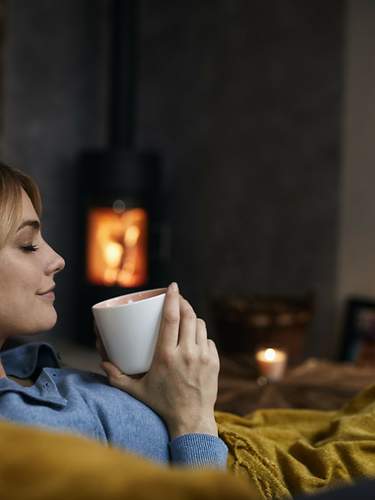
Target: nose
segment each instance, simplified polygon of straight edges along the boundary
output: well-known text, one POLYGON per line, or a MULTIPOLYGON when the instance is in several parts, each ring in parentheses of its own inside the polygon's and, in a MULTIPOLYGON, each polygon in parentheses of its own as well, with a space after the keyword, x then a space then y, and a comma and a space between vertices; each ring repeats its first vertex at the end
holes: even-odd
POLYGON ((58 255, 60 254, 55 254, 57 255, 57 260, 58 260, 56 268, 55 274, 61 271, 65 268, 65 261, 62 256, 58 255))
POLYGON ((48 267, 47 274, 56 274, 64 269, 65 265, 65 260, 56 252, 50 247, 49 248, 49 249, 51 253, 48 267))

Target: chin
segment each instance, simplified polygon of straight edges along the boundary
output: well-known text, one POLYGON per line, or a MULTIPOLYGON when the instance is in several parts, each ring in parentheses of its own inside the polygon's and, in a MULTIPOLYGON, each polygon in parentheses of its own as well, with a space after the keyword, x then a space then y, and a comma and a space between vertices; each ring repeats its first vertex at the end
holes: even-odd
POLYGON ((55 310, 54 309, 52 314, 51 312, 51 318, 48 318, 48 322, 47 319, 44 327, 42 331, 48 331, 50 330, 56 325, 57 321, 57 314, 55 310))
POLYGON ((35 335, 49 331, 54 327, 57 321, 57 314, 54 308, 52 308, 48 311, 39 311, 39 314, 36 313, 33 317, 27 316, 24 314, 19 314, 17 323, 14 322, 14 318, 10 318, 9 323, 4 325, 3 330, 7 332, 4 336, 4 338, 29 336, 35 335))
POLYGON ((47 332, 53 328, 56 324, 57 320, 57 314, 55 310, 53 309, 50 313, 46 314, 43 315, 43 318, 40 318, 38 322, 32 330, 32 333, 36 333, 34 334, 40 333, 47 332))

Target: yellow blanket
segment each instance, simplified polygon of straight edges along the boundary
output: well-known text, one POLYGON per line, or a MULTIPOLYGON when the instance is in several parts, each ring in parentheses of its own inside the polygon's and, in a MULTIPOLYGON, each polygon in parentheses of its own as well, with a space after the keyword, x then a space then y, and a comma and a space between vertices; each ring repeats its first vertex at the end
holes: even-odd
POLYGON ((248 483, 223 471, 204 469, 199 470, 176 467, 165 467, 121 450, 115 449, 86 438, 48 431, 7 422, 0 420, 0 500, 181 500, 254 500, 259 499, 248 483))
POLYGON ((246 500, 286 498, 302 492, 316 493, 321 489, 375 475, 375 385, 361 393, 340 411, 329 412, 305 410, 260 410, 243 417, 216 411, 219 432, 229 448, 228 472, 161 467, 146 460, 80 437, 54 433, 6 422, 0 422, 0 496, 10 500, 103 500, 177 499, 194 500, 228 500, 233 498, 246 500))
POLYGON ((361 478, 375 476, 375 384, 363 391, 339 411, 329 411, 278 409, 259 410, 242 417, 223 412, 216 412, 220 436, 228 445, 230 452, 228 463, 229 468, 235 475, 244 477, 254 485, 261 498, 270 499, 289 498, 298 493, 317 493, 321 488, 337 486, 341 483, 349 483, 361 478))

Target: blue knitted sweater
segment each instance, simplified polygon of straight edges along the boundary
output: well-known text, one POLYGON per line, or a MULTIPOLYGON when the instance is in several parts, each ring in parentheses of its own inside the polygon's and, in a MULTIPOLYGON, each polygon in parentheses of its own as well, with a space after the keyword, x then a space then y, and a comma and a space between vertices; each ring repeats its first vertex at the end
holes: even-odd
POLYGON ((222 439, 206 434, 186 434, 171 440, 165 423, 151 408, 128 394, 109 385, 105 376, 73 369, 61 368, 58 357, 51 345, 41 342, 33 342, 0 352, 0 357, 7 375, 23 378, 32 378, 36 382, 30 387, 25 387, 6 377, 0 378, 0 418, 35 426, 84 435, 116 447, 122 448, 161 463, 170 463, 195 467, 210 467, 225 468, 228 450, 222 439))

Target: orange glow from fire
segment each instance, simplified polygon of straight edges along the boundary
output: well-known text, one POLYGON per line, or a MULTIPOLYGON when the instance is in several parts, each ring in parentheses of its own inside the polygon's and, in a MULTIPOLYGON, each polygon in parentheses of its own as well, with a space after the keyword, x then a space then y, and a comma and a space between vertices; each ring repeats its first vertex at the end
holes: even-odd
POLYGON ((135 287, 144 285, 147 281, 147 231, 148 223, 147 214, 144 209, 137 208, 124 210, 121 214, 111 208, 95 208, 90 210, 88 214, 87 249, 87 277, 90 283, 109 286, 135 287))

